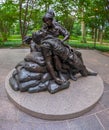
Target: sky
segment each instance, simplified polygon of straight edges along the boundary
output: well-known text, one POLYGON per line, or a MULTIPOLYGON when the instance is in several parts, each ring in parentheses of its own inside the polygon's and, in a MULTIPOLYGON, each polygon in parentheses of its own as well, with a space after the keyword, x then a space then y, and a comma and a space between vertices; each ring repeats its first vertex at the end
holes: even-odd
POLYGON ((1 3, 5 2, 5 0, 0 0, 0 4, 1 3))

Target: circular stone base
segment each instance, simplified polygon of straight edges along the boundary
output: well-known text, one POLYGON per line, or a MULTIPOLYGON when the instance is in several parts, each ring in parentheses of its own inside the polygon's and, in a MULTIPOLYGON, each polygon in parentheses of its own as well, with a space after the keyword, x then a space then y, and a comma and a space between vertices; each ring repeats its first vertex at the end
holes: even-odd
POLYGON ((102 95, 103 93, 104 85, 103 87, 103 82, 99 75, 95 76, 81 77, 79 77, 77 81, 70 81, 70 87, 67 89, 66 89, 54 94, 51 94, 47 91, 38 93, 34 93, 30 94, 26 92, 13 91, 9 84, 9 77, 11 76, 12 72, 12 70, 8 75, 5 82, 6 83, 5 86, 9 99, 20 109, 25 112, 33 116, 44 119, 57 120, 67 119, 74 118, 80 116, 91 109, 95 105, 102 95))

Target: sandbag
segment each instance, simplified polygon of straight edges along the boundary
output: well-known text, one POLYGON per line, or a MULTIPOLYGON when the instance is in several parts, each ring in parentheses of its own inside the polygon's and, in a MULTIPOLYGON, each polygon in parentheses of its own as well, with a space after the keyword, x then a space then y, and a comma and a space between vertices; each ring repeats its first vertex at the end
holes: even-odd
POLYGON ((9 83, 12 89, 16 91, 20 90, 19 89, 19 87, 16 80, 14 79, 16 78, 10 77, 9 79, 9 83))
POLYGON ((51 75, 49 73, 45 73, 45 75, 44 73, 41 79, 41 82, 44 82, 52 79, 51 75))
POLYGON ((45 64, 45 61, 43 56, 41 52, 32 52, 24 58, 25 61, 30 62, 34 62, 42 66, 46 65, 45 64))
POLYGON ((40 73, 33 73, 28 71, 24 69, 22 69, 18 74, 19 83, 20 82, 24 82, 32 80, 36 80, 34 79, 38 80, 41 79, 42 74, 40 73))
POLYGON ((27 82, 21 83, 19 84, 19 88, 21 92, 27 91, 29 88, 37 86, 40 82, 39 80, 32 80, 27 82))
POLYGON ((25 67, 25 69, 31 72, 43 73, 47 72, 47 70, 45 66, 41 66, 35 63, 30 62, 26 62, 25 67))
POLYGON ((18 73, 19 72, 15 69, 12 74, 12 77, 15 77, 18 73))
POLYGON ((19 80, 18 75, 14 75, 16 76, 14 77, 18 85, 19 85, 19 80))
POLYGON ((70 83, 69 81, 65 81, 63 84, 59 85, 53 80, 51 80, 49 86, 48 87, 48 91, 52 94, 53 94, 61 90, 65 89, 69 87, 70 83))
POLYGON ((19 70, 25 66, 25 61, 22 61, 18 63, 15 67, 18 71, 19 70))
POLYGON ((49 81, 45 81, 47 82, 41 83, 35 87, 29 88, 28 91, 29 93, 33 93, 37 92, 46 91, 48 87, 49 83, 49 81))

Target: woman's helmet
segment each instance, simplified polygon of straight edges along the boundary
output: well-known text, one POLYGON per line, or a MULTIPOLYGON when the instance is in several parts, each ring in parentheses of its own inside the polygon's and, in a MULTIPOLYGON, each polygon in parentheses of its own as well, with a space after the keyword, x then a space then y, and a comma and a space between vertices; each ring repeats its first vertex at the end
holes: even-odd
POLYGON ((55 15, 53 10, 48 10, 48 11, 43 17, 43 22, 45 22, 45 19, 51 19, 49 20, 53 21, 53 18, 55 15))

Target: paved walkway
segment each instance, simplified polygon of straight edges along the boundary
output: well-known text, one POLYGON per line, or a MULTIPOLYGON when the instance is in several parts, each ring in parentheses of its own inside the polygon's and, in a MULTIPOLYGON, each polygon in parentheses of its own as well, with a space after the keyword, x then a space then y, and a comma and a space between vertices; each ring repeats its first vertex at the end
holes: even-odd
POLYGON ((87 50, 81 50, 82 54, 83 54, 83 58, 87 67, 93 69, 91 70, 97 71, 103 80, 104 82, 104 93, 101 99, 93 109, 89 112, 78 118, 68 120, 60 121, 54 121, 44 120, 32 117, 27 114, 23 112, 22 112, 11 103, 8 99, 5 90, 5 78, 10 71, 14 68, 16 64, 24 58, 27 53, 29 53, 29 49, 0 49, 0 130, 109 130, 109 57, 103 55, 97 51, 87 50))

